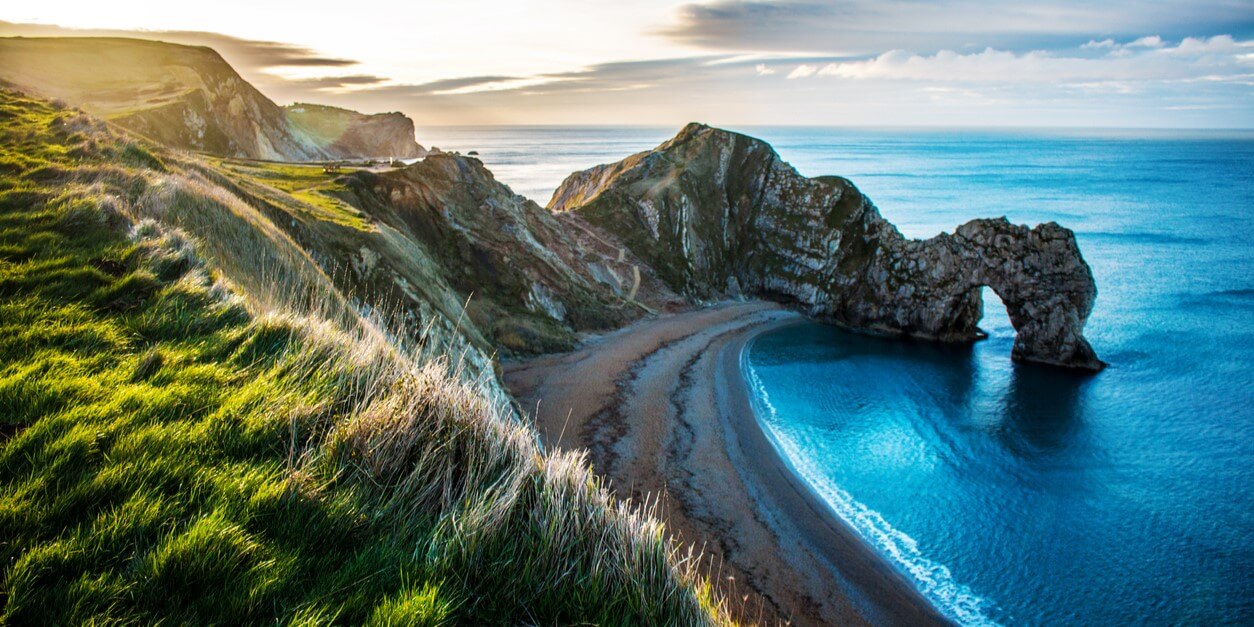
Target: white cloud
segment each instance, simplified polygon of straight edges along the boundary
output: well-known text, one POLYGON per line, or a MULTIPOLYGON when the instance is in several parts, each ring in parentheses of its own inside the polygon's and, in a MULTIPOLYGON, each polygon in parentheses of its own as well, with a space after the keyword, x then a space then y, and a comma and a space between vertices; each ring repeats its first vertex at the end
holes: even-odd
POLYGON ((760 63, 755 66, 755 70, 757 74, 762 76, 775 74, 776 70, 773 69, 763 63, 760 63))
POLYGON ((1249 52, 1254 49, 1254 41, 1235 41, 1231 35, 1220 35, 1207 38, 1188 37, 1183 39, 1177 47, 1164 50, 1172 53, 1182 55, 1221 54, 1235 54, 1249 52))
POLYGON ((1156 35, 1139 38, 1126 45, 1127 47, 1160 48, 1164 46, 1165 44, 1162 38, 1156 35))
POLYGON ((1108 38, 1100 41, 1092 40, 1086 43, 1081 46, 1082 49, 1094 49, 1113 48, 1118 44, 1112 39, 1108 38))
POLYGON ((1206 38, 1186 38, 1173 47, 1157 36, 1142 37, 1124 45, 1111 40, 1092 41, 1070 52, 1033 51, 1020 53, 989 48, 971 54, 942 50, 932 55, 920 55, 901 50, 893 50, 866 60, 829 63, 815 72, 795 73, 799 78, 813 74, 856 80, 897 80, 957 83, 1052 84, 1056 83, 1095 84, 1106 82, 1167 81, 1188 80, 1202 75, 1226 77, 1236 81, 1249 72, 1251 50, 1254 42, 1234 40, 1230 35, 1206 38), (1105 50, 1104 54, 1093 56, 1091 50, 1105 50))
POLYGON ((512 78, 504 78, 500 80, 485 81, 467 85, 452 87, 447 89, 432 91, 433 95, 458 95, 489 91, 519 90, 544 85, 566 79, 540 76, 542 77, 512 78))
POLYGON ((787 76, 788 79, 793 79, 809 77, 815 74, 819 71, 818 67, 808 64, 803 64, 798 66, 791 72, 787 76))

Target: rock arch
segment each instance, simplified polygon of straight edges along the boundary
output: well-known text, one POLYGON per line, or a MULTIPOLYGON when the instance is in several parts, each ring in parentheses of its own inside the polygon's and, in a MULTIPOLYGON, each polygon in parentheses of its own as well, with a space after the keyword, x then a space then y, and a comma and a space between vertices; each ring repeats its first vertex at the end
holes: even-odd
POLYGON ((998 220, 976 220, 960 226, 955 235, 955 243, 964 250, 972 280, 993 290, 1005 305, 1016 334, 1012 359, 1099 370, 1105 366, 1081 333, 1095 302, 1097 290, 1090 268, 1083 260, 1072 231, 1050 221, 1029 230, 1026 226, 1014 225, 1003 218, 998 220))
POLYGON ((1096 284, 1071 231, 1051 221, 1030 229, 1002 218, 973 220, 959 227, 953 234, 943 234, 927 240, 907 240, 901 237, 881 239, 879 252, 871 259, 867 272, 873 279, 862 282, 861 294, 833 315, 838 321, 875 330, 950 341, 976 340, 979 336, 978 323, 982 314, 982 287, 990 287, 1005 306, 1016 333, 1012 359, 1098 371, 1105 366, 1081 333, 1096 299, 1096 284))

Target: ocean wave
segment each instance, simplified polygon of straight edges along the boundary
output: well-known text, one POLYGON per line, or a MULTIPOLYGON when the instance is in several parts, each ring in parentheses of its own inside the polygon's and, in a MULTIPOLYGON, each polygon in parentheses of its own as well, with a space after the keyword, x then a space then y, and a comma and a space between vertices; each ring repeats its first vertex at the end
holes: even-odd
POLYGON ((770 424, 780 417, 761 379, 746 357, 742 359, 742 368, 754 391, 755 401, 770 419, 761 421, 765 433, 789 466, 822 498, 836 514, 910 577, 918 590, 946 616, 962 625, 985 626, 999 624, 985 613, 990 603, 966 586, 955 581, 949 569, 923 555, 915 539, 894 527, 881 515, 858 501, 840 487, 815 479, 822 476, 811 460, 770 424))

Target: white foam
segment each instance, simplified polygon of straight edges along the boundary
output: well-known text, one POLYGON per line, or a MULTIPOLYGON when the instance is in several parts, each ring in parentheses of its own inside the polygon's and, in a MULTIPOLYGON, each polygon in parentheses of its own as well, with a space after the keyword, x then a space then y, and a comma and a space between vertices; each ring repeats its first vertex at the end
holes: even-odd
POLYGON ((864 505, 838 486, 826 481, 817 465, 794 443, 777 431, 771 424, 779 419, 779 415, 757 373, 748 362, 748 346, 742 354, 742 367, 756 394, 755 402, 770 419, 758 421, 784 460, 820 497, 835 513, 909 576, 921 593, 948 617, 963 625, 998 625, 985 612, 988 602, 966 586, 955 581, 947 567, 924 556, 913 538, 894 527, 877 512, 864 505))

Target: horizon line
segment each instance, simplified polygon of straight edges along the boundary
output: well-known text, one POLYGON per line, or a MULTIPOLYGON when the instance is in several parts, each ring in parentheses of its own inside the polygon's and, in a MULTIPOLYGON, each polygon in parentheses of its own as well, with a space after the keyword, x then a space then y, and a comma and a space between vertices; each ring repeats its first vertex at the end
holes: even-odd
MULTIPOLYGON (((922 125, 900 124, 800 124, 778 123, 720 123, 698 122, 705 125, 726 130, 737 128, 845 129, 854 130, 924 130, 981 131, 1016 130, 1061 131, 1161 131, 1223 133, 1221 132, 1254 133, 1254 127, 1194 127, 1144 126, 1022 125, 922 125)), ((648 123, 588 123, 566 124, 542 123, 469 123, 447 124, 415 124, 416 129, 493 128, 554 128, 579 129, 624 128, 653 129, 682 128, 693 121, 678 124, 648 123)))

